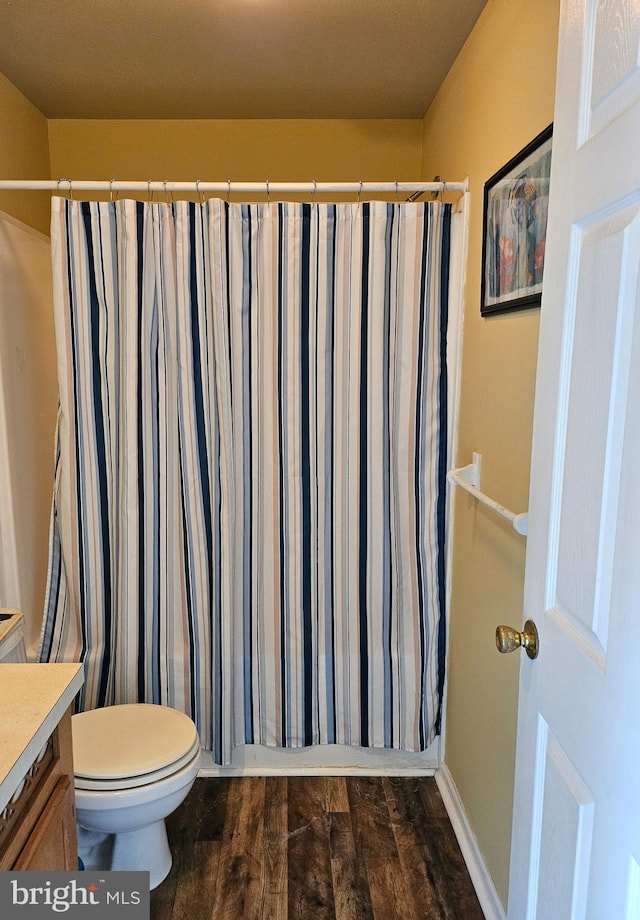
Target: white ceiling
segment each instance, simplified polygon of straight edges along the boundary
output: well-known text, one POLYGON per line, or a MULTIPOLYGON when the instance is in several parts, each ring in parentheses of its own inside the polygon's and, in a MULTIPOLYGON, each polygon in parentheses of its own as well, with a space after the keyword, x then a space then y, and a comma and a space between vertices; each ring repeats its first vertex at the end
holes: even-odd
POLYGON ((47 117, 130 118, 422 118, 487 0, 0 0, 0 69, 47 117))

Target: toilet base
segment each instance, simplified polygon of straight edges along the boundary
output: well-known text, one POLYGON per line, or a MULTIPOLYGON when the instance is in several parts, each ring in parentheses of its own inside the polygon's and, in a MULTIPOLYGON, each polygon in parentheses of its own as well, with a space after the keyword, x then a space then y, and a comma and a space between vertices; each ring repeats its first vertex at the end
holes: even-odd
POLYGON ((78 825, 78 834, 79 854, 84 863, 86 869, 113 871, 148 871, 150 878, 150 890, 156 888, 169 874, 172 864, 172 857, 168 842, 165 822, 163 819, 146 826, 131 831, 114 834, 101 834, 78 825))
POLYGON ((145 827, 115 835, 112 854, 111 870, 150 871, 150 889, 152 890, 160 884, 170 872, 172 864, 172 857, 168 842, 165 821, 160 820, 145 827))
POLYGON ((108 870, 111 866, 114 835, 89 829, 77 824, 77 832, 78 854, 83 868, 88 871, 108 870))

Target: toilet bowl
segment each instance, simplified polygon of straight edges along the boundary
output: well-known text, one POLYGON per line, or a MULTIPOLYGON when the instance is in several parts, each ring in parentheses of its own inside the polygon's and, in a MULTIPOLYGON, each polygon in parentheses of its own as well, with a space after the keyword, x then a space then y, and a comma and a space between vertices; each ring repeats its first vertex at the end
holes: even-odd
POLYGON ((190 790, 197 775, 201 757, 200 741, 194 724, 185 714, 167 707, 144 703, 116 705, 75 714, 72 718, 76 809, 80 857, 86 868, 97 870, 147 870, 150 874, 150 888, 156 888, 170 871, 172 862, 164 819, 180 805, 190 790))
MULTIPOLYGON (((164 819, 182 803, 197 776, 201 758, 200 742, 195 725, 185 714, 171 708, 152 704, 122 704, 72 715, 72 730, 79 854, 86 868, 100 870, 145 870, 150 872, 150 888, 156 888, 170 871, 172 862, 164 819)), ((12 608, 0 608, 0 663, 26 662, 23 618, 20 611, 12 608)))

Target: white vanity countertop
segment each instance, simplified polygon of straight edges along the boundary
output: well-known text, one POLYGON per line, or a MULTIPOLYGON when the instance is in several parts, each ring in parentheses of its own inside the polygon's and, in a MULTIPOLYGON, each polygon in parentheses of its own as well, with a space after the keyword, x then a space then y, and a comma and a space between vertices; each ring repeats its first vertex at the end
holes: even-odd
POLYGON ((66 664, 17 664, 1 663, 0 668, 0 809, 4 808, 83 684, 83 667, 80 663, 66 664))

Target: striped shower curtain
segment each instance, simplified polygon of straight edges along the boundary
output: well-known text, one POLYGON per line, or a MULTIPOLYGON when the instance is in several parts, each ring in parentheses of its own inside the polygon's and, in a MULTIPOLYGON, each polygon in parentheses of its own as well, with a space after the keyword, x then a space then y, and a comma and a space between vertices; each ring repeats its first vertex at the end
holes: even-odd
POLYGON ((42 661, 84 661, 83 709, 137 700, 167 704, 189 713, 217 763, 227 763, 239 743, 294 747, 325 743, 424 751, 439 729, 444 657, 444 477, 446 461, 446 342, 450 206, 440 203, 290 204, 79 202, 53 200, 52 242, 60 401, 48 588, 40 654, 42 661))

